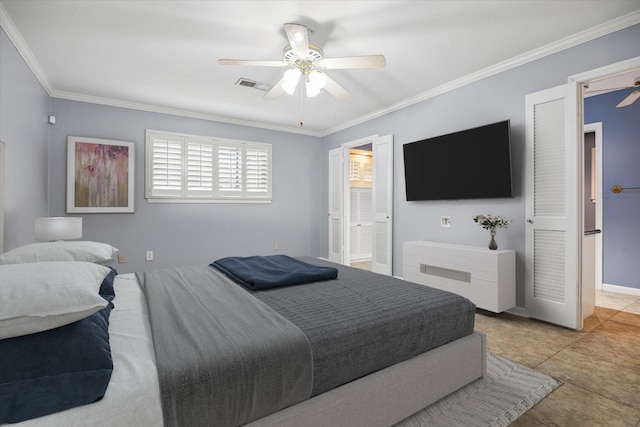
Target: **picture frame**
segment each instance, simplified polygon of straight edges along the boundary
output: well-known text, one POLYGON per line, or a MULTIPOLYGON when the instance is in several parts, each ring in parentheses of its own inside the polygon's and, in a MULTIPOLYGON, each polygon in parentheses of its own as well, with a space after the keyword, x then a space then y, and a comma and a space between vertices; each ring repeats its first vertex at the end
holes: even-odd
POLYGON ((68 136, 67 145, 67 213, 134 213, 135 151, 135 142, 75 136, 68 136))

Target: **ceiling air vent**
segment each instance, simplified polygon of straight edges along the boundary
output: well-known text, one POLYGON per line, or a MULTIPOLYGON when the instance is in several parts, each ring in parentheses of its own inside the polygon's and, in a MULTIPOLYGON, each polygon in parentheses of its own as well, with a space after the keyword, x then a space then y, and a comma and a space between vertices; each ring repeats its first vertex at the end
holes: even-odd
POLYGON ((268 91, 271 89, 271 85, 264 83, 258 82, 248 79, 244 78, 240 78, 236 83, 236 85, 248 87, 253 88, 264 91, 268 91))

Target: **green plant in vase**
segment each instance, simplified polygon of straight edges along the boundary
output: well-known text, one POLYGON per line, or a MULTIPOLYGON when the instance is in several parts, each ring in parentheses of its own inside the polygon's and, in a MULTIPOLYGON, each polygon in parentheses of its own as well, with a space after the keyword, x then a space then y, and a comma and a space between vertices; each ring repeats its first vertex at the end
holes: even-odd
POLYGON ((498 248, 497 244, 495 240, 496 228, 508 228, 508 226, 512 221, 507 219, 502 216, 496 216, 489 214, 487 215, 481 214, 474 216, 473 220, 477 223, 483 228, 490 231, 491 239, 490 243, 488 247, 492 250, 496 250, 498 248))

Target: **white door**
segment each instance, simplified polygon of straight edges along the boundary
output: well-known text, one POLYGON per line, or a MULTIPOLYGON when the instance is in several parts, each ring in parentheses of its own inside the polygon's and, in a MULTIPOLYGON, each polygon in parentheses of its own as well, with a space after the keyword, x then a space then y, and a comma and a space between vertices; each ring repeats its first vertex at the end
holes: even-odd
POLYGON ((342 211, 343 167, 343 148, 337 148, 329 151, 328 172, 329 179, 328 188, 329 199, 328 206, 329 253, 329 260, 336 263, 343 264, 343 252, 342 211))
POLYGON ((3 253, 4 231, 4 195, 5 185, 4 181, 5 173, 5 146, 4 142, 0 141, 0 253, 3 253))
POLYGON ((526 212, 525 292, 527 312, 531 317, 575 329, 583 327, 580 309, 580 286, 579 231, 582 227, 579 205, 582 199, 578 180, 579 164, 582 159, 582 144, 578 148, 573 133, 576 124, 567 121, 567 111, 571 111, 571 105, 567 105, 568 84, 526 96, 526 176, 525 180, 526 212))
POLYGON ((393 180, 393 135, 386 135, 373 139, 373 173, 372 202, 374 215, 372 261, 372 272, 392 275, 392 236, 393 180))
POLYGON ((372 188, 364 188, 352 187, 350 190, 350 207, 351 212, 350 221, 350 233, 351 237, 350 246, 350 261, 366 260, 370 260, 372 256, 372 249, 373 245, 372 238, 372 188))

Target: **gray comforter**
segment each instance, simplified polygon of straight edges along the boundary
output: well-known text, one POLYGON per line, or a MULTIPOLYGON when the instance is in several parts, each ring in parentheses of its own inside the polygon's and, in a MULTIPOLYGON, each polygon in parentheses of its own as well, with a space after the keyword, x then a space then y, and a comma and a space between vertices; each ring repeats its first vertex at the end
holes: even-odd
POLYGON ((235 426, 243 424, 308 398, 312 387, 312 360, 309 344, 304 334, 294 325, 208 265, 150 271, 136 274, 147 298, 160 385, 165 426, 235 426))
POLYGON ((169 269, 137 274, 147 296, 160 381, 166 426, 237 426, 346 383, 472 333, 474 326, 475 305, 466 298, 440 290, 311 258, 298 258, 308 263, 337 267, 338 279, 250 292, 210 266, 169 269))
POLYGON ((314 369, 314 382, 312 395, 319 394, 376 371, 400 362, 472 333, 475 319, 475 305, 467 299, 456 294, 390 277, 336 264, 310 257, 299 257, 302 261, 321 266, 332 266, 338 269, 338 279, 321 282, 309 286, 303 285, 252 292, 255 296, 299 327, 308 338, 312 348, 314 369))

